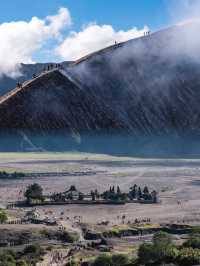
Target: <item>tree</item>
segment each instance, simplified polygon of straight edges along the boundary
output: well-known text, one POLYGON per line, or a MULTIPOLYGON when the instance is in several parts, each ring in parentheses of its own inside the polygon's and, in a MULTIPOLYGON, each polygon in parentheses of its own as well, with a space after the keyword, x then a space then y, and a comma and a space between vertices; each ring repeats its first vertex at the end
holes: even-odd
POLYGON ((69 190, 69 191, 74 192, 72 191, 77 191, 76 187, 74 186, 76 185, 72 185, 69 190))
POLYGON ((145 186, 143 190, 144 195, 145 194, 149 194, 149 190, 147 186, 145 186))
POLYGON ((100 195, 97 189, 96 188, 94 194, 95 192, 95 196, 98 200, 100 196, 100 195))
POLYGON ((142 192, 140 186, 138 189, 138 199, 141 199, 142 197, 142 192))
POLYGON ((43 190, 41 186, 39 184, 35 183, 33 184, 28 186, 27 190, 25 191, 24 195, 26 198, 28 203, 30 203, 30 202, 32 199, 37 200, 43 200, 43 190))
POLYGON ((154 235, 153 240, 154 252, 156 261, 161 262, 159 263, 166 262, 167 262, 175 258, 178 254, 177 254, 178 252, 174 245, 173 244, 172 237, 168 233, 160 231, 154 235))
POLYGON ((79 193, 78 200, 80 200, 80 201, 84 200, 84 194, 80 192, 79 193))
POLYGON ((91 192, 92 201, 95 201, 95 194, 93 190, 91 192))
POLYGON ((152 244, 146 243, 142 244, 139 249, 138 252, 139 261, 144 264, 158 264, 174 262, 176 259, 178 255, 178 250, 173 244, 172 239, 170 235, 164 232, 159 232, 154 235, 152 244))
POLYGON ((119 186, 117 186, 117 194, 121 194, 121 191, 119 186))
POLYGON ((130 199, 134 199, 137 198, 137 186, 135 183, 134 186, 130 188, 130 190, 129 195, 130 199))
POLYGON ((139 262, 145 264, 145 265, 148 264, 155 262, 154 261, 155 256, 154 252, 154 248, 153 244, 149 243, 144 243, 141 245, 140 246, 138 250, 138 256, 139 262))

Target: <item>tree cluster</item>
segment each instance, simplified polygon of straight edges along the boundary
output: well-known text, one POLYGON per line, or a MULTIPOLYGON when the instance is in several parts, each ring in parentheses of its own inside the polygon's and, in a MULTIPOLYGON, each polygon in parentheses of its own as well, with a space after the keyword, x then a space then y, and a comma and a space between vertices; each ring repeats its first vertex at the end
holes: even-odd
POLYGON ((43 191, 42 187, 39 184, 35 183, 31 185, 29 185, 24 194, 24 195, 26 199, 28 204, 29 204, 33 201, 35 200, 36 201, 42 201, 44 200, 43 191))
POLYGON ((0 266, 35 266, 37 262, 39 262, 44 254, 44 250, 38 245, 29 245, 31 246, 27 246, 23 251, 17 252, 16 252, 12 250, 4 250, 0 251, 0 266))

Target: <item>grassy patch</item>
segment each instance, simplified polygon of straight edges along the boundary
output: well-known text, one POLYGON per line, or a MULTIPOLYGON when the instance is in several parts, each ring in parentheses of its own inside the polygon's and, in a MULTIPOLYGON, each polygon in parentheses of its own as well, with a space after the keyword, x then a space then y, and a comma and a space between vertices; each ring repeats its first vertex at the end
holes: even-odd
POLYGON ((200 226, 193 226, 192 229, 192 233, 196 234, 200 234, 200 226))
POLYGON ((148 229, 156 228, 160 228, 161 227, 160 224, 152 223, 146 223, 142 224, 139 225, 137 224, 132 225, 132 227, 142 229, 142 228, 146 229, 150 228, 148 229))

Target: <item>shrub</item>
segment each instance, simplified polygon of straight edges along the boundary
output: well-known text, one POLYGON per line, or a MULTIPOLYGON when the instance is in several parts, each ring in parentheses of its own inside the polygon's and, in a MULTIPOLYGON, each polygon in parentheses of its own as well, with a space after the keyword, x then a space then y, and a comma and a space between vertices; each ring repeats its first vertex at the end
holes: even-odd
POLYGON ((24 250, 24 254, 26 255, 30 255, 28 254, 33 255, 40 255, 42 252, 42 248, 39 246, 41 245, 35 244, 27 246, 24 250))
POLYGON ((16 266, 29 266, 29 265, 26 261, 22 259, 22 260, 17 261, 16 266))
POLYGON ((5 251, 4 254, 3 252, 0 256, 0 266, 14 266, 16 265, 15 260, 15 259, 12 255, 8 254, 7 255, 5 251))
POLYGON ((101 254, 103 255, 98 256, 93 263, 92 266, 110 266, 114 265, 112 263, 112 258, 111 256, 106 254, 101 254))
POLYGON ((69 262, 68 266, 78 266, 78 263, 76 261, 72 260, 73 261, 69 262))
POLYGON ((153 240, 153 244, 155 245, 159 245, 161 244, 167 246, 172 244, 173 242, 172 243, 172 238, 170 234, 169 234, 165 232, 161 231, 155 234, 154 235, 153 240))
POLYGON ((128 264, 129 260, 128 256, 124 254, 114 254, 112 257, 112 265, 117 266, 122 266, 128 264))
POLYGON ((6 222, 8 219, 6 212, 4 210, 0 210, 0 222, 1 224, 6 222))
POLYGON ((180 250, 179 255, 177 259, 177 262, 180 264, 178 265, 185 266, 196 265, 200 264, 200 250, 198 249, 186 248, 184 248, 180 250))
POLYGON ((200 237, 191 237, 190 239, 183 244, 183 247, 190 247, 196 249, 194 248, 199 248, 200 250, 200 237))
POLYGON ((154 261, 155 256, 154 251, 154 245, 149 243, 142 243, 144 244, 140 245, 138 252, 138 258, 140 262, 144 264, 153 263, 154 261))
POLYGON ((74 234, 75 233, 70 233, 66 231, 62 233, 61 238, 62 241, 70 243, 73 243, 78 240, 78 235, 74 234))

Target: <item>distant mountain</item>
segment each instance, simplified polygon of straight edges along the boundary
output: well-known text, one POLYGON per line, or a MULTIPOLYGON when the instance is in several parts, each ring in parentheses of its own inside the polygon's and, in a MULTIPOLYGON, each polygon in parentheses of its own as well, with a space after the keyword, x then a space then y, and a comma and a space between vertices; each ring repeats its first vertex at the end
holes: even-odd
MULTIPOLYGON (((44 73, 24 84, 21 88, 17 88, 0 99, 0 129, 31 130, 31 132, 48 132, 56 130, 64 130, 69 133, 81 136, 86 133, 103 132, 127 133, 135 138, 142 137, 146 142, 146 137, 154 138, 162 142, 159 137, 175 136, 172 143, 176 143, 176 136, 195 136, 199 140, 200 126, 200 41, 198 33, 199 23, 190 23, 173 27, 136 39, 123 43, 117 44, 89 55, 75 62, 69 63, 64 63, 62 69, 55 69, 44 73)), ((34 66, 28 67, 24 66, 27 71, 25 75, 30 77, 34 73, 45 67, 40 65, 36 71, 34 66)), ((171 143, 168 139, 165 143, 165 147, 171 143)))

